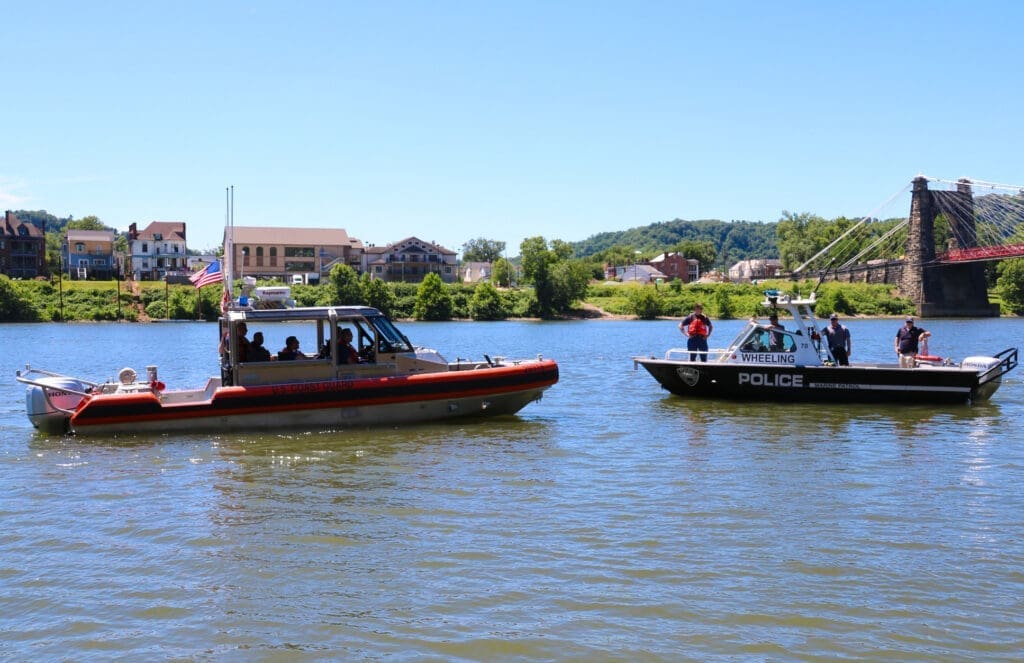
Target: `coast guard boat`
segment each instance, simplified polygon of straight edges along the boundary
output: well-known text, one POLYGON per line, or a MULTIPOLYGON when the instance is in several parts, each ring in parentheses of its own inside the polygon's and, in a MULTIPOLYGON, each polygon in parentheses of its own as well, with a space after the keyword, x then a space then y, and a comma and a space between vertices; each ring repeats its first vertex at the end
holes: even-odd
POLYGON ((228 310, 220 323, 220 338, 226 339, 221 375, 209 378, 204 388, 172 390, 159 381, 157 366, 147 366, 144 380, 131 368, 121 369, 117 381, 94 382, 29 367, 17 373, 17 380, 27 385, 27 415, 35 427, 47 433, 102 434, 184 431, 229 431, 280 428, 332 428, 386 426, 467 417, 510 415, 542 397, 543 392, 559 380, 556 361, 542 358, 513 360, 485 355, 483 360, 446 361, 437 351, 415 346, 380 310, 359 306, 288 308, 265 307, 265 301, 228 310), (244 325, 250 329, 316 338, 318 352, 291 360, 241 361, 244 325), (349 350, 339 343, 343 328, 352 332, 359 363, 346 363, 349 350))
POLYGON ((915 368, 902 368, 896 363, 852 363, 848 366, 839 366, 821 337, 814 314, 815 298, 795 299, 770 290, 761 306, 772 311, 786 310, 792 318, 791 328, 779 329, 752 319, 726 348, 709 350, 706 361, 690 361, 691 351, 679 348, 669 349, 663 357, 633 357, 634 367, 642 366, 667 390, 682 397, 788 401, 964 403, 988 399, 1000 386, 1002 376, 1017 366, 1017 348, 1009 348, 993 356, 970 356, 958 363, 929 356, 920 356, 915 368))

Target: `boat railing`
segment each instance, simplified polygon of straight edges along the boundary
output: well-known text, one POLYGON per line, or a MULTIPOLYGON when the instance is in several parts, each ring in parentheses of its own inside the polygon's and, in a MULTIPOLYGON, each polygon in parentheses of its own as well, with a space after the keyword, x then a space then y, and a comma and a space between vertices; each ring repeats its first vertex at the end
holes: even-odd
POLYGON ((1005 374, 1017 367, 1018 363, 1018 348, 1008 348, 994 355, 994 358, 999 359, 999 363, 991 367, 983 373, 979 375, 979 384, 983 384, 992 380, 1000 378, 1005 374))
POLYGON ((90 392, 77 390, 65 387, 58 387, 50 383, 43 382, 38 379, 29 376, 33 374, 37 374, 41 376, 74 380, 91 388, 98 388, 100 384, 84 380, 70 376, 32 367, 27 363, 24 372, 20 370, 16 371, 16 380, 22 383, 43 388, 45 394, 47 390, 57 390, 83 396, 90 396, 90 392))
POLYGON ((685 348, 671 348, 665 352, 664 359, 672 361, 688 361, 691 355, 695 355, 699 362, 702 356, 706 357, 708 361, 716 362, 721 360, 725 356, 730 354, 731 350, 727 348, 721 349, 710 349, 707 351, 693 350, 689 350, 685 348))
POLYGON ((70 393, 86 398, 92 395, 87 391, 77 390, 64 385, 55 385, 30 376, 36 374, 49 378, 56 378, 70 380, 86 385, 92 390, 101 386, 96 383, 41 369, 36 369, 26 364, 24 372, 20 370, 16 371, 16 381, 39 388, 48 406, 52 409, 70 415, 76 410, 59 406, 51 398, 51 391, 57 393, 70 393))

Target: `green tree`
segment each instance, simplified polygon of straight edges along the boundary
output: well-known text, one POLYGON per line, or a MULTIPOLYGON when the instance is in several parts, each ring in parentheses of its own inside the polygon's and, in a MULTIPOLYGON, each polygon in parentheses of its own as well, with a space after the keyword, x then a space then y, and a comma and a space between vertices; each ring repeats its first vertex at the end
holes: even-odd
POLYGON ((331 294, 333 295, 333 304, 344 305, 360 305, 364 303, 364 297, 357 272, 347 265, 339 263, 332 267, 329 277, 331 294))
POLYGON ((39 319, 38 314, 32 305, 21 296, 14 286, 13 282, 6 275, 0 275, 0 322, 24 322, 35 321, 39 319))
POLYGON ((556 254, 548 248, 548 243, 541 235, 524 239, 520 246, 520 252, 524 281, 533 285, 539 311, 541 316, 547 316, 554 312, 554 304, 553 300, 554 288, 551 275, 552 266, 558 259, 556 254))
POLYGON ((632 245, 614 245, 594 255, 604 264, 608 264, 614 267, 620 267, 633 264, 637 258, 637 249, 632 245))
POLYGON ((475 238, 463 244, 463 261, 486 262, 495 262, 501 257, 505 249, 506 243, 502 241, 493 240, 482 238, 475 238))
POLYGON ((720 287, 715 290, 714 296, 717 312, 717 316, 721 319, 733 319, 735 316, 734 308, 731 297, 726 287, 720 287))
POLYGON ((1001 261, 998 267, 997 290, 1002 301, 1002 307, 1009 312, 1016 315, 1024 314, 1024 259, 1018 258, 1001 261))
POLYGON ((674 246, 673 250, 681 254, 688 259, 698 259, 701 275, 711 270, 717 258, 717 251, 714 244, 709 241, 683 240, 674 246))
POLYGON ((429 320, 434 321, 451 319, 453 305, 451 296, 438 274, 432 272, 427 274, 417 289, 416 301, 413 312, 414 317, 418 320, 429 320))
POLYGON ((630 308, 635 315, 642 319, 648 320, 653 319, 660 315, 662 311, 662 298, 659 292, 653 287, 637 285, 630 292, 628 298, 630 308))
POLYGON ((511 287, 515 280, 514 273, 514 268, 510 262, 504 258, 498 258, 492 265, 491 282, 499 286, 507 287, 511 287))
POLYGON ((503 304, 500 294, 494 286, 486 281, 477 285, 469 304, 471 318, 475 320, 500 320, 507 317, 507 312, 503 304))
POLYGON ((112 230, 103 224, 97 216, 91 215, 76 220, 72 220, 67 223, 66 229, 71 230, 88 230, 93 231, 112 230))
POLYGON ((556 312, 568 312, 576 302, 585 299, 591 275, 591 272, 587 263, 579 260, 562 260, 554 264, 551 270, 552 296, 552 306, 556 312))
POLYGON ((368 273, 364 273, 361 279, 361 283, 364 300, 367 305, 376 308, 389 317, 393 315, 395 309, 396 297, 394 293, 385 281, 371 278, 368 273))

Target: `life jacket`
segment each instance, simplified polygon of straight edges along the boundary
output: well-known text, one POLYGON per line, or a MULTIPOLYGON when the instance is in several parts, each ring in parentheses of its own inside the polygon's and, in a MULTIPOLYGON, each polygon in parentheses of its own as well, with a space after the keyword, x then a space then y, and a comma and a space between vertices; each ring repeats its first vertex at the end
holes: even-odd
POLYGON ((694 317, 688 327, 688 336, 708 336, 708 330, 707 326, 700 317, 694 317))

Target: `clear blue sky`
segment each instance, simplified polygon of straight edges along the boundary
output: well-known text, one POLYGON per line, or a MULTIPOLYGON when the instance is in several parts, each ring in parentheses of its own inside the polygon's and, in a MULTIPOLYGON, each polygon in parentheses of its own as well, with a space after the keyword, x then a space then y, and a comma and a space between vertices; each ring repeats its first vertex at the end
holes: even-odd
POLYGON ((328 2, 97 2, 2 2, 0 204, 5 209, 43 209, 61 217, 94 215, 118 229, 155 220, 185 220, 191 249, 219 245, 225 218, 225 188, 234 185, 237 225, 340 227, 367 243, 384 244, 412 235, 456 249, 476 236, 505 241, 512 257, 524 237, 571 240, 677 218, 776 221, 784 210, 832 216, 867 214, 919 173, 945 178, 967 177, 1012 184, 1024 183, 1023 2, 608 2, 598 1, 328 2))

